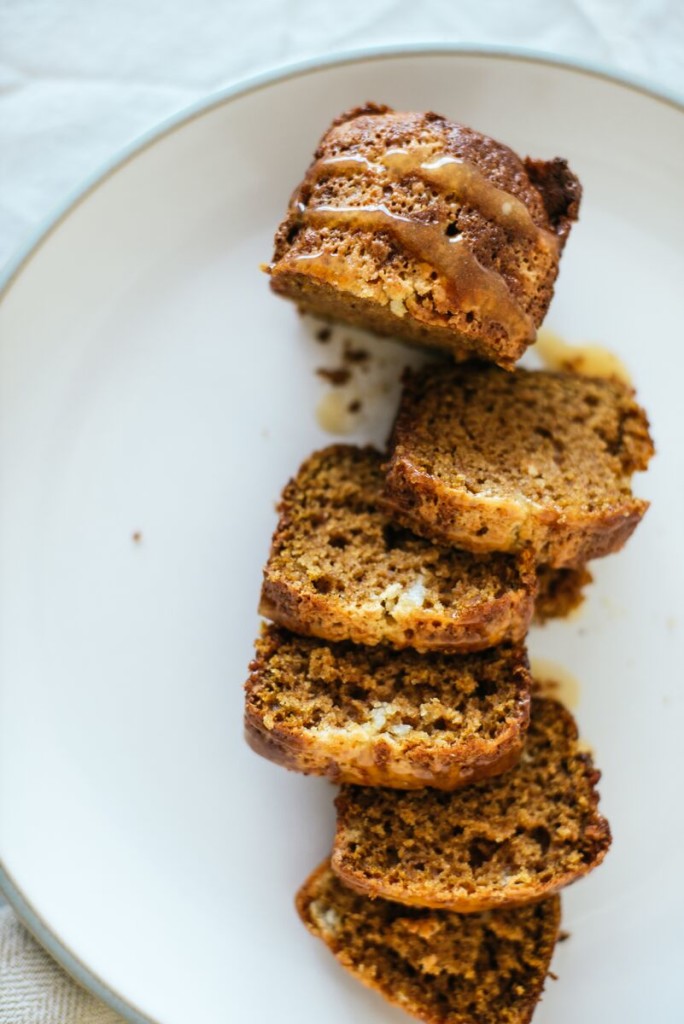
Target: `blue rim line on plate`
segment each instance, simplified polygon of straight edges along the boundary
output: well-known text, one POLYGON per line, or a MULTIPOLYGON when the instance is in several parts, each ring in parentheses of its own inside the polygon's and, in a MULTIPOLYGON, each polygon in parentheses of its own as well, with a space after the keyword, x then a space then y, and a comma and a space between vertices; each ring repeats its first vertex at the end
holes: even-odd
MULTIPOLYGON (((38 249, 75 208, 112 175, 146 148, 217 106, 278 82, 327 68, 386 58, 421 56, 488 57, 557 67, 570 72, 607 81, 665 103, 684 113, 684 96, 658 86, 643 77, 622 73, 596 63, 531 49, 466 43, 456 44, 426 42, 413 44, 387 45, 336 52, 276 67, 238 81, 186 107, 139 136, 83 182, 29 236, 0 274, 0 302, 8 292, 14 280, 38 249)), ((27 929, 73 979, 132 1024, 159 1024, 121 997, 64 945, 30 904, 12 878, 0 857, 0 890, 27 929)))

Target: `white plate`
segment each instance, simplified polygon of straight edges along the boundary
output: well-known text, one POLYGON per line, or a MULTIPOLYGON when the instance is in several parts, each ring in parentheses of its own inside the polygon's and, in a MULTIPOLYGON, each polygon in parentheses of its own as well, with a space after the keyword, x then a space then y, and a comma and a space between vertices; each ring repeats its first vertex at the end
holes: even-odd
MULTIPOLYGON (((272 233, 321 133, 338 111, 370 98, 403 108, 438 109, 536 156, 567 155, 586 186, 582 216, 568 247, 548 324, 573 341, 598 341, 619 353, 630 368, 652 420, 659 455, 637 487, 654 505, 625 552, 596 566, 596 585, 580 618, 533 634, 531 652, 554 659, 581 680, 580 723, 603 768, 602 804, 614 828, 614 846, 603 867, 565 896, 565 924, 572 938, 559 947, 537 1024, 674 1021, 681 1012, 682 912, 684 665, 684 494, 681 297, 684 274, 684 117, 677 105, 593 73, 514 56, 432 51, 356 58, 271 79, 223 98, 153 139, 85 195, 21 266, 4 297, 0 354, 1 604, 0 830, 8 893, 35 929, 70 969, 111 1002, 166 1024, 278 1021, 282 1024, 401 1021, 404 1017, 351 980, 299 923, 291 906, 295 888, 329 849, 334 822, 328 784, 289 774, 253 755, 242 741, 242 685, 257 625, 256 602, 279 489, 304 455, 331 439, 315 424, 314 407, 326 385, 312 371, 335 361, 290 306, 272 296, 257 265, 270 257, 272 233)), ((389 409, 361 435, 382 439, 389 409)))

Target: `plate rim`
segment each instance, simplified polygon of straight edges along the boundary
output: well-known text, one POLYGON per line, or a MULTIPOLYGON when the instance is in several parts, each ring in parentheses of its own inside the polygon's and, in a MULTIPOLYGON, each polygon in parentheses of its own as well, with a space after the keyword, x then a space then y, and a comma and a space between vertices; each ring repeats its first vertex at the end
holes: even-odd
POLYGON ((619 70, 606 63, 568 56, 548 50, 494 44, 426 42, 403 44, 385 44, 341 50, 273 66, 253 75, 244 77, 191 103, 134 137, 66 194, 25 238, 0 271, 0 305, 17 276, 50 235, 73 210, 112 175, 151 145, 217 106, 282 81, 328 68, 361 62, 370 59, 379 60, 405 56, 479 56, 549 66, 602 80, 639 93, 684 113, 684 92, 661 86, 647 77, 619 70))
MULTIPOLYGON (((558 68, 583 76, 599 79, 641 94, 667 105, 684 114, 684 94, 657 84, 646 77, 618 70, 605 63, 567 56, 551 51, 494 44, 433 42, 425 41, 405 44, 385 44, 341 50, 273 66, 210 93, 157 123, 118 150, 65 196, 26 237, 0 271, 0 306, 21 273, 43 245, 76 208, 112 176, 146 149, 214 108, 280 82, 326 69, 372 60, 382 60, 400 57, 471 56, 514 61, 558 68)), ((20 889, 0 856, 0 891, 23 925, 38 943, 74 981, 117 1013, 129 1024, 160 1024, 114 990, 57 936, 20 889)))

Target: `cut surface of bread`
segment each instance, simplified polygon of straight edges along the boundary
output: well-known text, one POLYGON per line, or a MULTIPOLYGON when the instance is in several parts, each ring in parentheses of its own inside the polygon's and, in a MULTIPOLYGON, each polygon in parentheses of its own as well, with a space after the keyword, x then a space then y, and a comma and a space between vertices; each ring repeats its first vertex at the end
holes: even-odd
POLYGON ((539 566, 537 571, 538 587, 535 603, 533 621, 538 624, 543 624, 549 620, 567 617, 582 605, 585 599, 585 589, 593 582, 593 577, 585 564, 574 568, 553 569, 548 566, 539 566))
POLYGON ((324 862, 299 890, 296 901, 298 913, 309 931, 324 942, 340 963, 363 983, 426 1024, 528 1024, 544 987, 560 924, 560 899, 555 896, 527 907, 468 915, 407 907, 381 899, 370 900, 345 887, 324 862))
POLYGON ((386 646, 370 648, 348 643, 334 644, 314 638, 301 637, 274 626, 267 626, 259 639, 246 690, 245 728, 247 740, 256 751, 287 768, 328 777, 336 781, 406 789, 432 786, 446 790, 505 771, 518 761, 528 723, 531 680, 524 648, 503 646, 479 653, 456 656, 433 653, 422 655, 409 649, 398 652, 386 646))
POLYGON ((654 451, 646 416, 634 399, 633 392, 620 382, 559 372, 517 370, 513 375, 491 367, 433 367, 407 377, 391 440, 384 496, 388 509, 409 528, 438 542, 474 551, 516 551, 529 546, 538 562, 555 567, 577 566, 617 550, 626 542, 649 505, 631 494, 632 472, 645 469, 654 451))
POLYGON ((374 449, 335 445, 313 454, 285 488, 279 507, 279 518, 264 576, 260 607, 261 614, 296 633, 373 645, 383 642, 401 648, 466 652, 523 640, 532 614, 537 583, 535 567, 529 558, 498 554, 481 556, 437 546, 398 527, 377 507, 383 481, 382 458, 374 449))
POLYGON ((403 113, 370 103, 340 116, 322 137, 312 163, 292 197, 288 212, 276 235, 274 255, 269 269, 273 291, 295 300, 302 310, 367 327, 377 332, 448 350, 457 357, 474 353, 510 368, 533 340, 551 299, 562 247, 580 206, 581 187, 564 160, 522 162, 506 145, 433 113, 403 113))
POLYGON ((593 869, 603 860, 611 839, 608 823, 598 814, 598 796, 595 785, 599 777, 589 756, 578 748, 576 725, 572 716, 557 700, 533 697, 531 721, 520 763, 505 774, 448 794, 433 790, 415 792, 343 786, 337 799, 338 821, 332 860, 333 869, 347 884, 370 896, 379 896, 408 904, 468 912, 523 904, 551 894, 593 869))

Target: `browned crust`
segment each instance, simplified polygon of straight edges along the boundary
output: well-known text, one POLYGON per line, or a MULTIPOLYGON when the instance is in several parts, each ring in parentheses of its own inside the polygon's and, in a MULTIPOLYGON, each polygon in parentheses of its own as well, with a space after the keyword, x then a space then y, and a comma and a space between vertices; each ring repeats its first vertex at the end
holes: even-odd
MULTIPOLYGON (((532 618, 537 587, 535 560, 525 551, 518 556, 517 569, 519 585, 497 597, 486 598, 466 612, 449 614, 433 609, 417 609, 410 615, 403 616, 400 622, 380 611, 372 612, 343 605, 332 595, 302 590, 297 583, 281 578, 273 565, 285 543, 297 502, 295 477, 286 487, 278 507, 279 519, 272 539, 270 557, 264 569, 259 611, 264 617, 298 634, 334 641, 348 640, 369 646, 384 642, 398 649, 409 647, 422 652, 468 653, 496 646, 503 642, 522 643, 532 618)), ((310 461, 326 453, 343 452, 353 446, 334 445, 312 455, 299 470, 300 475, 310 461)), ((379 455, 371 446, 362 451, 379 455)))
MULTIPOLYGON (((513 498, 484 496, 449 487, 438 478, 416 465, 411 457, 411 440, 421 398, 418 374, 406 373, 401 405, 391 434, 384 490, 381 502, 383 508, 399 522, 419 535, 440 543, 479 553, 498 551, 513 553, 529 547, 538 563, 556 568, 579 567, 588 561, 619 551, 629 538, 649 507, 650 502, 632 496, 609 507, 592 511, 546 507, 513 498)), ((643 421, 642 428, 648 439, 648 425, 643 411, 639 410, 643 421)), ((643 462, 634 468, 646 468, 643 462)))
POLYGON ((408 626, 387 618, 376 624, 367 613, 351 609, 341 609, 323 595, 303 594, 283 581, 269 579, 267 565, 258 612, 266 618, 299 634, 335 641, 348 640, 369 646, 385 642, 398 649, 410 647, 420 652, 437 651, 448 653, 469 653, 496 646, 507 641, 520 644, 525 638, 534 610, 536 580, 515 591, 485 602, 471 612, 469 617, 451 618, 434 610, 413 612, 408 626))
POLYGON ((649 507, 648 501, 633 497, 611 511, 575 512, 540 508, 501 497, 493 501, 465 492, 455 492, 434 477, 417 469, 401 451, 399 442, 389 461, 383 505, 392 516, 412 531, 436 542, 482 553, 495 551, 516 552, 527 546, 533 549, 539 562, 556 567, 577 567, 592 559, 614 553, 623 547, 649 507), (489 531, 484 535, 478 535, 484 523, 489 531))
POLYGON ((331 859, 333 870, 347 886, 370 898, 383 898, 406 905, 453 911, 463 914, 523 906, 552 896, 589 873, 603 861, 612 839, 608 822, 598 814, 595 825, 596 841, 603 844, 601 852, 593 862, 574 872, 568 872, 545 885, 518 887, 515 896, 471 894, 460 898, 455 896, 438 899, 423 891, 413 891, 406 888, 387 884, 383 885, 381 881, 362 878, 346 867, 339 852, 334 850, 331 859))
POLYGON ((330 870, 330 858, 325 858, 308 876, 297 892, 295 898, 295 907, 300 918, 309 931, 317 937, 321 938, 319 930, 315 926, 310 916, 309 911, 310 904, 316 897, 318 883, 330 870))
MULTIPOLYGON (((400 999, 391 991, 386 990, 379 985, 373 971, 353 963, 344 947, 329 941, 317 926, 310 912, 311 903, 317 898, 318 884, 331 868, 330 861, 326 860, 313 871, 296 894, 295 905, 298 915, 309 932, 324 943, 342 966, 366 987, 379 993, 387 1002, 400 1008, 427 1024, 447 1024, 448 1017, 438 1016, 416 1002, 407 1003, 406 999, 400 999)), ((543 956, 547 969, 552 957, 561 923, 561 903, 558 895, 547 900, 547 908, 550 913, 549 927, 546 931, 547 945, 543 956)), ((520 1002, 518 1019, 514 1024, 529 1024, 542 993, 547 975, 546 970, 540 970, 537 984, 528 988, 527 997, 520 1002)), ((476 1020, 460 1018, 452 1024, 477 1024, 476 1020)))
MULTIPOLYGON (((313 772, 309 769, 305 752, 300 749, 304 746, 303 738, 296 736, 283 735, 283 730, 278 729, 270 730, 265 727, 261 718, 252 712, 248 707, 245 712, 244 723, 244 737, 246 742, 255 753, 268 760, 284 768, 306 774, 329 774, 325 772, 313 772)), ((334 779, 334 775, 329 776, 334 779)))
MULTIPOLYGON (((366 327, 378 333, 448 350, 458 359, 475 354, 511 369, 532 341, 552 298, 560 253, 579 208, 582 188, 564 160, 523 162, 509 147, 432 112, 421 114, 396 112, 387 106, 369 103, 345 112, 335 119, 319 141, 313 162, 291 198, 288 214, 276 233, 274 255, 268 270, 273 291, 296 302, 302 310, 366 327), (383 121, 393 138, 417 138, 422 130, 446 152, 464 159, 464 153, 482 175, 526 205, 532 219, 547 239, 546 247, 539 242, 534 250, 541 262, 536 269, 510 278, 510 268, 502 273, 502 279, 530 319, 527 328, 509 331, 495 317, 479 322, 477 315, 451 298, 448 280, 433 272, 428 302, 423 287, 414 295, 407 291, 408 305, 405 315, 395 315, 390 306, 396 283, 376 276, 371 290, 362 273, 349 262, 334 266, 309 260, 304 270, 289 258, 297 248, 297 230, 315 175, 316 161, 341 150, 362 154, 372 148, 378 120, 383 121)), ((430 275, 432 266, 398 249, 413 267, 417 278, 430 275)), ((491 261, 492 253, 510 244, 502 241, 493 246, 483 245, 477 260, 491 261)), ((365 231, 367 250, 373 252, 374 232, 365 231)), ((477 229, 468 244, 477 246, 477 229)), ((384 258, 377 268, 387 267, 384 258)))
POLYGON ((533 622, 544 625, 548 620, 567 617, 585 601, 585 590, 593 581, 593 576, 586 566, 580 566, 575 568, 555 569, 540 565, 538 574, 539 586, 535 606, 533 622))
POLYGON ((458 361, 468 360, 477 355, 484 359, 493 359, 504 369, 511 370, 527 349, 529 342, 522 339, 501 338, 494 344, 491 339, 481 341, 460 331, 449 314, 434 311, 429 315, 423 307, 417 307, 412 316, 396 317, 387 306, 380 305, 377 301, 359 296, 337 285, 291 270, 285 264, 271 273, 270 287, 275 293, 294 301, 302 313, 309 313, 332 322, 340 322, 369 330, 380 336, 398 339, 422 348, 441 349, 458 361))
POLYGON ((353 120, 361 116, 374 115, 383 115, 391 111, 390 106, 370 101, 348 109, 337 116, 331 123, 331 128, 353 120))
POLYGON ((289 770, 327 777, 335 782, 403 789, 435 788, 449 790, 503 773, 518 762, 529 722, 531 678, 525 653, 521 648, 511 672, 521 686, 515 716, 508 719, 500 734, 490 739, 471 737, 466 741, 449 745, 432 743, 427 739, 391 740, 385 735, 360 736, 352 732, 327 736, 316 731, 279 726, 268 728, 260 711, 251 698, 265 668, 264 658, 257 656, 251 664, 251 674, 246 684, 245 739, 255 752, 289 770))
POLYGON ((523 744, 523 734, 511 726, 497 742, 493 751, 467 757, 463 749, 455 749, 451 758, 447 752, 432 754, 428 751, 412 750, 409 757, 396 752, 386 740, 380 739, 368 744, 367 755, 370 763, 363 764, 364 749, 346 749, 341 740, 335 753, 318 748, 314 740, 288 730, 268 730, 252 714, 245 717, 245 738, 252 750, 282 767, 305 774, 324 776, 335 782, 403 789, 417 789, 429 787, 450 791, 473 782, 505 772, 517 763, 523 744))
POLYGON ((563 247, 573 224, 578 218, 582 192, 582 186, 578 179, 571 171, 566 160, 559 158, 548 161, 542 161, 526 158, 524 162, 529 178, 541 194, 549 220, 563 247))
MULTIPOLYGON (((599 796, 596 786, 601 774, 595 767, 590 753, 577 754, 583 765, 585 779, 590 795, 590 811, 584 834, 593 845, 594 856, 576 869, 556 876, 544 884, 516 885, 514 892, 457 892, 435 894, 430 888, 415 885, 410 888, 381 878, 370 879, 358 873, 345 860, 345 816, 348 804, 348 796, 344 788, 336 798, 337 826, 331 859, 332 868, 345 884, 356 891, 371 898, 379 897, 411 906, 418 906, 464 913, 470 913, 525 905, 553 895, 592 871, 601 864, 612 842, 612 837, 609 822, 598 812, 599 796)), ((573 723, 574 739, 578 738, 577 726, 569 712, 559 704, 561 713, 573 723)))

